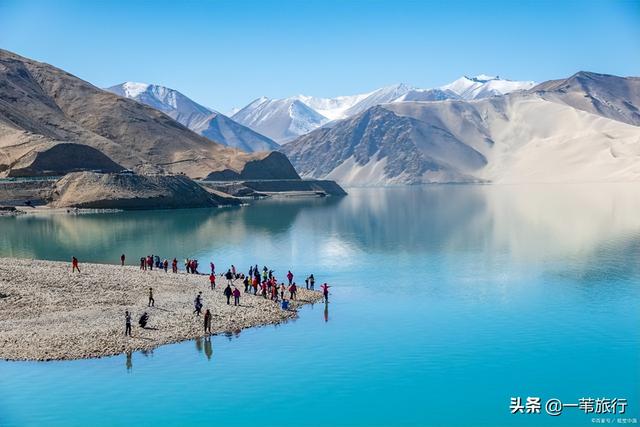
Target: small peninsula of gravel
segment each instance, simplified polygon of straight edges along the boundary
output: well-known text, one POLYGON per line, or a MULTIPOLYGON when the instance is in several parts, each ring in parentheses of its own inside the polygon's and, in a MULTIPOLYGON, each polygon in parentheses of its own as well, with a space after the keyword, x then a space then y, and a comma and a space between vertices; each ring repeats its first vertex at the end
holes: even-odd
POLYGON ((218 285, 214 291, 210 289, 208 275, 203 275, 157 271, 142 271, 135 266, 80 263, 81 273, 71 273, 71 263, 9 258, 0 258, 0 360, 60 360, 99 357, 139 350, 155 348, 160 345, 204 336, 203 317, 194 315, 193 300, 201 290, 204 304, 202 311, 212 310, 212 333, 234 332, 246 328, 262 325, 279 323, 295 317, 297 308, 304 304, 321 301, 321 292, 298 288, 298 299, 291 304, 289 310, 284 310, 274 301, 245 293, 240 279, 234 282, 242 292, 239 306, 227 305, 223 291, 227 281, 218 275, 218 285), (132 313, 133 337, 125 337, 125 309, 132 313), (137 320, 146 311, 150 317, 147 328, 138 327, 137 320), (153 288, 156 307, 148 307, 149 286, 153 288))

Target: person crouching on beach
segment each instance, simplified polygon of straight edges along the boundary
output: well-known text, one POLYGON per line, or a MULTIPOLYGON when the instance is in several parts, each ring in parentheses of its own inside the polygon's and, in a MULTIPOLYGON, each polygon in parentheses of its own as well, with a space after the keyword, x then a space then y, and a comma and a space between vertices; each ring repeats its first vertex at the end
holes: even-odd
POLYGON ((211 317, 212 319, 211 313, 209 309, 207 309, 204 316, 204 332, 210 334, 211 334, 211 317))
POLYGON ((131 336, 131 314, 127 311, 125 311, 125 336, 131 336))
POLYGON ((227 286, 224 291, 224 295, 226 296, 227 301, 227 305, 231 304, 230 303, 230 298, 233 292, 232 293, 231 287, 228 283, 227 286))
POLYGON ((72 258, 72 273, 76 271, 76 269, 78 273, 80 273, 79 264, 78 265, 78 260, 74 255, 72 258))
POLYGON ((240 305, 240 298, 241 292, 235 286, 233 291, 234 301, 234 306, 236 306, 240 305))

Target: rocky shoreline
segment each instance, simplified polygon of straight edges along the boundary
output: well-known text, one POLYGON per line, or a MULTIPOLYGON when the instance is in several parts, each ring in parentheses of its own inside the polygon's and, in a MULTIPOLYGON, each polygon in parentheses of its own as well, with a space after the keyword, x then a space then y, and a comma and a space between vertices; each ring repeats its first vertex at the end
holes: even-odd
POLYGON ((194 315, 193 300, 201 290, 204 304, 203 311, 212 310, 212 334, 238 331, 245 328, 269 324, 277 324, 296 317, 299 306, 322 300, 321 292, 298 288, 298 301, 291 301, 290 310, 284 310, 273 301, 245 293, 240 279, 234 282, 242 292, 239 306, 227 305, 223 291, 227 281, 218 275, 216 290, 210 290, 208 276, 160 271, 142 271, 136 266, 80 263, 81 273, 71 273, 71 263, 9 258, 0 258, 0 360, 65 360, 101 357, 133 351, 152 349, 161 345, 205 336, 202 317, 194 315), (125 337, 125 310, 132 312, 133 337, 125 337), (144 311, 150 316, 147 328, 138 327, 137 320, 144 311), (153 287, 155 307, 147 307, 149 287, 153 287))

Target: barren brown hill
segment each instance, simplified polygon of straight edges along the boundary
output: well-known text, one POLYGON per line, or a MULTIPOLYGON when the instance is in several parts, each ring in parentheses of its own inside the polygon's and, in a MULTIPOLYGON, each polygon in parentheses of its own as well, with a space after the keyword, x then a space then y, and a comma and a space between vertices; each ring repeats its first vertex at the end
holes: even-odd
MULTIPOLYGON (((245 165, 250 164, 252 179, 256 171, 265 175, 256 178, 299 178, 286 156, 279 153, 247 153, 221 145, 196 134, 164 114, 150 107, 102 90, 56 67, 25 58, 0 48, 0 174, 12 176, 14 169, 27 170, 34 174, 52 174, 47 160, 56 157, 44 154, 60 143, 75 143, 65 147, 67 161, 61 168, 70 171, 86 168, 87 154, 93 152, 81 146, 86 145, 102 152, 118 165, 143 172, 160 171, 185 174, 193 178, 203 178, 214 172, 230 171, 232 176, 245 174, 245 165)), ((60 159, 56 159, 55 168, 60 171, 60 159)))

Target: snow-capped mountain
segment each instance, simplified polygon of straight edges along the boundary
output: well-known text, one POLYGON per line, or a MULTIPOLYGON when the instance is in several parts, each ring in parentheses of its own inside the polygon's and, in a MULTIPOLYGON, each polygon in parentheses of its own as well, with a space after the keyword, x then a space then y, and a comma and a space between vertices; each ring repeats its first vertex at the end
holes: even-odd
POLYGON ((535 82, 531 81, 514 81, 501 79, 497 76, 480 75, 473 77, 464 76, 449 84, 440 87, 441 90, 451 92, 466 100, 479 99, 502 95, 520 90, 528 90, 535 86, 535 82))
POLYGON ((262 97, 255 100, 232 116, 232 119, 258 132, 267 136, 280 143, 285 143, 299 136, 310 132, 328 122, 330 120, 314 110, 295 97, 282 99, 271 99, 262 97))
POLYGON ((286 154, 303 177, 334 179, 344 185, 376 185, 479 181, 503 183, 640 181, 640 77, 624 78, 581 71, 568 79, 546 82, 528 91, 518 91, 502 96, 470 101, 462 99, 439 102, 396 102, 374 107, 352 117, 314 131, 282 147, 282 151, 286 154))
POLYGON ((402 83, 381 88, 370 92, 348 96, 340 96, 333 98, 325 98, 301 95, 280 99, 258 98, 231 117, 235 120, 283 144, 320 127, 331 121, 340 120, 354 116, 374 106, 394 102, 419 101, 439 101, 451 99, 476 99, 505 94, 513 91, 532 88, 535 82, 521 82, 505 80, 489 76, 482 75, 470 78, 463 77, 448 85, 432 89, 413 88, 402 83))
POLYGON ((193 131, 214 141, 249 152, 277 150, 279 146, 276 142, 214 110, 205 107, 192 100, 178 91, 162 86, 144 83, 126 82, 121 84, 105 89, 118 95, 133 99, 163 112, 193 131))
POLYGON ((406 85, 399 84, 379 89, 368 93, 349 96, 341 96, 333 98, 324 98, 301 95, 280 99, 271 99, 264 97, 255 100, 232 116, 234 120, 281 143, 285 143, 322 126, 330 121, 342 119, 366 110, 372 106, 393 101, 410 90, 406 85))

